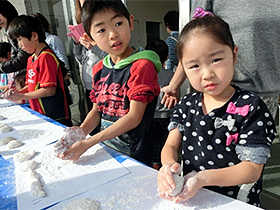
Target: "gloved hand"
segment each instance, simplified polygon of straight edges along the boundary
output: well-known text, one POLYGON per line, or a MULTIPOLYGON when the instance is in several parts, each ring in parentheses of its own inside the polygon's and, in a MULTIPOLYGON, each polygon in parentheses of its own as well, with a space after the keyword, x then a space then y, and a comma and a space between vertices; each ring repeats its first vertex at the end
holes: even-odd
POLYGON ((59 155, 61 154, 71 147, 74 143, 82 140, 86 138, 86 136, 83 131, 81 127, 75 126, 71 127, 68 127, 64 129, 65 134, 59 139, 57 143, 56 142, 54 146, 55 148, 55 154, 56 152, 58 156, 59 155))

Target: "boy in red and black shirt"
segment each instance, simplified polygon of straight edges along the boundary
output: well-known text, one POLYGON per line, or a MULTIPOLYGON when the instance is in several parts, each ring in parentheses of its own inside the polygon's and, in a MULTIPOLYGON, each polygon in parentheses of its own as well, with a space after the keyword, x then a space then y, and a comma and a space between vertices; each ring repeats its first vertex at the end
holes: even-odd
POLYGON ((78 138, 65 139, 61 138, 56 145, 58 156, 63 159, 77 160, 84 152, 92 146, 100 142, 129 156, 148 165, 152 166, 153 148, 153 141, 151 137, 151 128, 155 107, 160 90, 157 80, 157 73, 161 68, 161 64, 158 55, 151 51, 143 51, 139 52, 130 47, 129 44, 133 27, 133 16, 129 14, 126 7, 121 0, 109 0, 97 1, 85 1, 82 10, 83 25, 87 35, 83 35, 91 42, 92 45, 97 45, 102 51, 109 53, 104 59, 93 67, 93 82, 91 94, 91 99, 93 103, 93 107, 80 127, 73 127, 73 129, 80 130, 86 135, 101 122, 101 131, 88 139, 83 139, 75 143, 72 139, 78 140, 78 138))
POLYGON ((21 99, 29 100, 30 106, 32 109, 53 119, 67 126, 71 126, 72 124, 69 114, 69 107, 67 103, 63 78, 60 64, 54 53, 49 49, 45 43, 45 34, 39 22, 34 17, 22 15, 14 19, 10 24, 8 31, 9 36, 18 41, 18 45, 25 51, 33 55, 29 57, 27 65, 26 82, 26 86, 18 92, 13 92, 7 99, 14 101, 23 100, 21 99))

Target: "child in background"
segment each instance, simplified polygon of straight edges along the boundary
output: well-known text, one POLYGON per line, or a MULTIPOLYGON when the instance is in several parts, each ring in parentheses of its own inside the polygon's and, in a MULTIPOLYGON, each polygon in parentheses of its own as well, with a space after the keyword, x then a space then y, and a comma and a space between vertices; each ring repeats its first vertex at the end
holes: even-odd
POLYGON ((178 41, 178 56, 190 83, 198 92, 185 95, 179 103, 175 106, 169 127, 170 132, 161 154, 162 164, 158 177, 159 195, 163 198, 175 200, 175 202, 186 201, 196 194, 199 189, 203 187, 233 198, 243 201, 256 206, 260 206, 260 195, 262 188, 262 173, 264 165, 270 156, 270 147, 276 134, 276 130, 273 119, 265 104, 258 96, 230 84, 234 74, 234 68, 237 61, 237 55, 238 49, 234 44, 228 24, 218 17, 199 8, 196 14, 197 18, 188 23, 182 31, 178 41), (181 169, 178 163, 178 154, 180 146, 182 146, 183 168, 183 173, 185 177, 185 182, 182 192, 174 197, 170 196, 175 186, 172 176, 173 173, 180 173, 181 169))
MULTIPOLYGON (((18 79, 22 77, 22 75, 26 76, 26 70, 22 70, 18 72, 14 72, 6 74, 1 74, 1 83, 0 90, 5 93, 7 91, 10 89, 17 89, 19 90, 25 86, 22 82, 20 83, 18 83, 18 79)), ((7 42, 1 42, 0 45, 0 63, 9 61, 11 58, 11 44, 7 42)), ((25 101, 18 101, 18 103, 25 103, 25 101)))
POLYGON ((177 11, 170 11, 166 13, 164 17, 164 21, 166 28, 166 29, 170 36, 166 39, 166 43, 168 46, 168 57, 166 63, 165 68, 171 71, 175 72, 176 68, 178 64, 177 51, 177 47, 176 47, 179 34, 179 12, 177 11))
POLYGON ((82 132, 71 132, 85 134, 68 138, 62 137, 55 146, 59 157, 63 159, 76 160, 88 149, 97 143, 102 142, 106 145, 140 161, 148 165, 152 166, 153 142, 150 133, 151 125, 158 96, 160 89, 157 80, 157 71, 160 71, 161 65, 158 55, 152 51, 144 51, 136 52, 129 44, 133 27, 133 16, 129 14, 126 7, 121 0, 109 0, 97 1, 85 1, 82 10, 82 22, 88 39, 93 45, 97 45, 101 49, 109 54, 93 67, 93 82, 91 96, 93 107, 80 127, 71 128, 82 132), (83 139, 94 128, 98 125, 101 120, 101 131, 94 135, 88 139, 83 139), (82 138, 83 140, 73 143, 82 138))
MULTIPOLYGON (((170 122, 171 109, 167 108, 162 104, 161 103, 162 98, 164 94, 165 93, 161 92, 158 98, 158 99, 154 115, 154 120, 152 128, 153 132, 154 144, 154 148, 153 167, 158 170, 161 166, 160 154, 163 146, 167 137, 169 132, 167 128, 170 122)), ((168 47, 164 40, 159 39, 155 39, 153 40, 152 40, 146 45, 145 50, 151 50, 155 52, 159 55, 161 63, 162 63, 162 69, 158 74, 158 82, 161 88, 167 85, 168 85, 173 76, 174 72, 169 70, 165 68, 164 64, 168 57, 168 47)))
POLYGON ((31 109, 32 109, 53 119, 67 126, 71 126, 72 124, 69 114, 69 107, 66 100, 63 77, 59 62, 54 54, 45 44, 45 34, 39 21, 35 18, 31 16, 22 15, 15 18, 10 24, 8 32, 9 36, 17 40, 20 47, 28 53, 32 53, 34 54, 28 58, 26 80, 27 85, 22 89, 9 96, 7 99, 12 101, 16 101, 24 99, 29 101, 31 109))
MULTIPOLYGON (((0 63, 6 62, 7 61, 11 59, 11 44, 7 42, 1 42, 0 45, 0 63)), ((8 74, 3 73, 1 74, 0 75, 0 89, 2 92, 6 90, 8 87, 8 74)))

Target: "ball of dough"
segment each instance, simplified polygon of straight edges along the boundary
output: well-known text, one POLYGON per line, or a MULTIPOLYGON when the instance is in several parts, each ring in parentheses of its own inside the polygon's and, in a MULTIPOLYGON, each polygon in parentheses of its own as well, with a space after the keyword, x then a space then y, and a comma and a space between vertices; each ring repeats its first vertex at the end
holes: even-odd
POLYGON ((24 150, 26 151, 22 151, 18 153, 14 154, 14 156, 13 156, 16 161, 18 162, 22 162, 28 160, 35 154, 35 150, 24 150))
POLYGON ((7 145, 7 147, 10 149, 12 149, 22 146, 23 144, 21 141, 17 140, 14 140, 10 141, 7 145))
POLYGON ((175 184, 175 189, 174 187, 172 194, 171 192, 170 196, 176 196, 182 192, 184 184, 184 177, 182 177, 177 174, 172 174, 172 177, 175 184))
POLYGON ((23 162, 22 162, 20 166, 20 170, 23 172, 28 172, 26 171, 32 170, 37 166, 37 162, 34 160, 28 160, 23 162))
POLYGON ((7 125, 4 125, 0 127, 0 133, 6 133, 11 131, 13 129, 11 127, 7 125))
POLYGON ((84 198, 71 202, 65 206, 64 205, 63 210, 74 210, 72 209, 79 210, 99 210, 99 202, 95 200, 87 198, 84 198))
POLYGON ((7 145, 10 141, 15 140, 17 140, 13 137, 3 137, 0 141, 0 145, 7 145))

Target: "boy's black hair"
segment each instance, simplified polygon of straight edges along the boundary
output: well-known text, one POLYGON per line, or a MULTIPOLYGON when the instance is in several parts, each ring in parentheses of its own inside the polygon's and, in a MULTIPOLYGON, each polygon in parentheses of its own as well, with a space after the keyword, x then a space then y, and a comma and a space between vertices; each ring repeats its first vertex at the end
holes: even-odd
POLYGON ((121 0, 88 0, 87 2, 86 0, 82 8, 82 12, 81 17, 83 26, 85 31, 91 39, 90 30, 92 22, 92 19, 96 13, 101 12, 103 12, 109 9, 113 10, 115 12, 120 15, 125 17, 129 22, 130 24, 130 15, 126 7, 121 0))
POLYGON ((50 24, 46 18, 43 14, 36 12, 38 13, 34 13, 32 16, 36 18, 41 24, 45 32, 50 33, 51 33, 51 29, 50 24))
POLYGON ((167 59, 168 55, 168 47, 165 41, 164 41, 160 39, 153 39, 145 46, 145 50, 151 50, 155 52, 159 55, 161 63, 163 64, 167 59))
POLYGON ((177 11, 170 11, 166 13, 164 17, 164 22, 166 27, 167 27, 172 31, 179 31, 179 12, 177 11))
POLYGON ((10 23, 8 30, 8 35, 13 39, 17 39, 19 36, 27 38, 29 40, 31 39, 32 33, 32 32, 36 32, 38 34, 38 38, 40 43, 45 43, 45 33, 40 22, 34 17, 26 15, 21 15, 17 17, 10 23))
POLYGON ((8 52, 11 52, 11 44, 7 42, 0 42, 0 57, 3 58, 8 58, 8 52))
POLYGON ((0 14, 6 18, 7 20, 7 26, 9 26, 9 25, 13 19, 17 17, 18 15, 18 13, 16 9, 9 1, 5 0, 0 0, 0 14))

